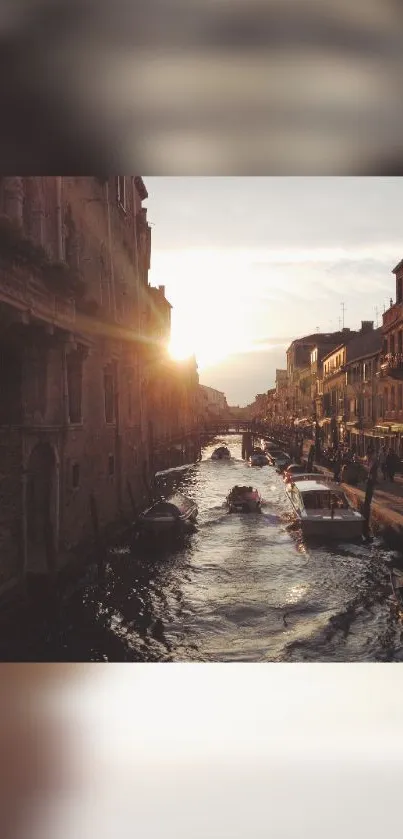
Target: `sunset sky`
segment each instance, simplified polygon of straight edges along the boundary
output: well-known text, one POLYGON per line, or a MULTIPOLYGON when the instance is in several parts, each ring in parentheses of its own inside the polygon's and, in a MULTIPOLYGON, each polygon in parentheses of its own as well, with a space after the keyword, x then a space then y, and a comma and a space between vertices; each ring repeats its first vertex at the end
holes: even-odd
POLYGON ((256 394, 273 386, 276 367, 285 367, 285 348, 295 337, 313 332, 338 330, 343 312, 340 304, 345 303, 345 327, 358 328, 361 320, 373 320, 381 325, 381 313, 394 295, 394 278, 391 271, 403 256, 402 213, 403 186, 400 178, 293 178, 146 177, 148 215, 152 228, 152 261, 150 281, 153 285, 163 284, 172 306, 172 353, 180 357, 196 352, 201 382, 225 391, 230 404, 248 404, 256 394))

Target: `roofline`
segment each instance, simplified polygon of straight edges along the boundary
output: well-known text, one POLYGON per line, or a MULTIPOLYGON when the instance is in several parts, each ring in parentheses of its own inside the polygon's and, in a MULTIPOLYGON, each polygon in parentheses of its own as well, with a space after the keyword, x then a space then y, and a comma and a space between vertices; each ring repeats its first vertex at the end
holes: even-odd
POLYGON ((323 356, 321 360, 322 362, 326 360, 328 357, 332 355, 339 350, 348 345, 345 343, 343 343, 336 346, 336 347, 324 356, 323 356))
POLYGON ((403 269, 403 258, 396 266, 392 271, 393 274, 396 274, 402 267, 403 269))
POLYGON ((141 200, 144 200, 148 198, 148 192, 141 176, 134 176, 135 185, 137 189, 140 196, 141 200))
POLYGON ((372 358, 376 356, 382 352, 382 348, 379 348, 379 349, 375 351, 352 359, 346 362, 344 366, 346 367, 356 362, 367 359, 368 358, 372 358))

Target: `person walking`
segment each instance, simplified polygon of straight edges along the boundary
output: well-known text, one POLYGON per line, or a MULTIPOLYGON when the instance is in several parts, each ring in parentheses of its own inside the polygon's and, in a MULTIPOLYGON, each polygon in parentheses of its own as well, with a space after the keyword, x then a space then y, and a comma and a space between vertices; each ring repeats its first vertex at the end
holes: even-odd
POLYGON ((385 464, 387 476, 391 482, 394 482, 394 479, 397 466, 397 457, 394 452, 390 447, 386 456, 385 464))
POLYGON ((342 454, 340 450, 337 450, 335 454, 334 467, 334 481, 336 482, 340 482, 341 473, 342 461, 342 454))
POLYGON ((375 484, 378 476, 379 460, 375 450, 371 449, 367 453, 368 476, 371 481, 375 484))
POLYGON ((385 481, 387 478, 387 465, 386 467, 387 452, 386 445, 383 445, 381 449, 379 460, 379 464, 382 472, 383 478, 385 481))

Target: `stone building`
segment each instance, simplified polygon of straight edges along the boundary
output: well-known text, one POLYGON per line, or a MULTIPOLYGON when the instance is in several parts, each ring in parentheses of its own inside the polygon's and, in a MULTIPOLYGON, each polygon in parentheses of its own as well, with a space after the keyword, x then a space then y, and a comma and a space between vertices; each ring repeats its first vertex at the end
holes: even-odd
POLYGON ((287 369, 288 389, 287 402, 289 414, 289 419, 296 418, 303 418, 312 413, 311 398, 311 372, 310 368, 311 360, 310 356, 320 336, 316 335, 310 335, 294 340, 287 350, 287 369))
POLYGON ((383 435, 388 443, 403 457, 403 260, 392 270, 395 277, 395 302, 391 299, 389 308, 383 313, 382 334, 382 351, 380 361, 378 388, 378 414, 379 430, 383 435))
POLYGON ((368 340, 368 336, 373 330, 373 322, 362 321, 360 331, 354 331, 347 329, 343 330, 343 340, 322 358, 323 370, 323 391, 322 418, 319 423, 324 432, 324 439, 327 444, 335 444, 348 441, 346 421, 347 415, 347 369, 350 361, 365 354, 366 345, 371 345, 371 340, 368 340))
POLYGON ((62 564, 69 549, 91 537, 97 524, 100 528, 119 518, 133 515, 133 507, 144 502, 151 473, 149 395, 169 332, 168 307, 163 290, 150 289, 148 278, 151 250, 151 233, 143 203, 148 193, 140 176, 118 176, 109 178, 81 177, 0 178, 0 464, 1 490, 0 517, 0 592, 25 578, 26 574, 54 570, 62 564), (155 297, 166 314, 160 321, 155 315, 155 297))
POLYGON ((218 390, 205 385, 200 385, 200 389, 201 411, 204 422, 218 418, 225 418, 228 414, 229 409, 225 393, 218 391, 218 390))
POLYGON ((382 347, 382 328, 373 329, 373 322, 363 322, 363 327, 361 333, 352 339, 348 346, 348 357, 345 368, 346 377, 345 423, 348 443, 354 446, 358 454, 364 455, 370 441, 376 443, 377 432, 376 427, 378 420, 378 380, 379 360, 382 347))
POLYGON ((311 397, 313 412, 319 422, 323 417, 323 360, 326 355, 342 343, 346 335, 351 332, 347 327, 345 330, 333 333, 323 334, 319 336, 316 344, 311 351, 310 363, 311 375, 311 397))

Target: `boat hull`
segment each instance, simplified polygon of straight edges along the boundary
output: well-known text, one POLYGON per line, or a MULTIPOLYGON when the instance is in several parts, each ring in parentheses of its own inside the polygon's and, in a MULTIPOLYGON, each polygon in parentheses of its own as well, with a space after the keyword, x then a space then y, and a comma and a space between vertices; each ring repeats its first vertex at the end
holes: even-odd
POLYGON ((164 537, 181 535, 194 525, 198 514, 198 509, 196 504, 183 496, 177 494, 164 501, 158 502, 140 516, 137 525, 137 530, 140 535, 147 536, 151 535, 164 537))
POLYGON ((363 520, 356 518, 346 519, 328 518, 306 519, 298 517, 304 537, 319 538, 327 540, 352 540, 361 538, 363 534, 363 520))
POLYGON ((261 512, 261 504, 257 502, 255 503, 243 503, 235 504, 237 503, 228 502, 228 509, 229 513, 257 513, 261 512))

